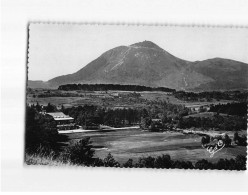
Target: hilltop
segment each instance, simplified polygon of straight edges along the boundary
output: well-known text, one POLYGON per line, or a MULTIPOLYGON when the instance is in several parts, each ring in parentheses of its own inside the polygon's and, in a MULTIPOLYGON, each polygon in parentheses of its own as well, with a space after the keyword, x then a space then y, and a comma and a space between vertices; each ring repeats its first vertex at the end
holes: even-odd
POLYGON ((174 56, 151 41, 144 41, 127 46, 120 46, 107 51, 75 73, 56 77, 46 82, 37 82, 29 81, 29 87, 35 86, 55 88, 61 85, 68 84, 111 84, 138 85, 152 87, 165 87, 180 90, 201 91, 222 90, 247 89, 248 81, 248 64, 228 59, 217 58, 193 62, 187 61, 174 56))

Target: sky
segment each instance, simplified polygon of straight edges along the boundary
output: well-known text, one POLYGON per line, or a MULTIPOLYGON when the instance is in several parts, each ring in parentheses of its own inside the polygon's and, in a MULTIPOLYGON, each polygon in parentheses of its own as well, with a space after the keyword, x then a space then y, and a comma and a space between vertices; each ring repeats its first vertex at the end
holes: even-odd
POLYGON ((108 50, 123 45, 129 45, 147 40, 153 42, 171 54, 179 58, 190 61, 199 61, 217 57, 230 59, 248 63, 248 28, 203 27, 190 27, 168 26, 148 26, 126 25, 97 25, 75 24, 44 24, 32 23, 29 27, 28 69, 28 80, 41 80, 46 81, 55 77, 73 73, 79 70, 108 50))

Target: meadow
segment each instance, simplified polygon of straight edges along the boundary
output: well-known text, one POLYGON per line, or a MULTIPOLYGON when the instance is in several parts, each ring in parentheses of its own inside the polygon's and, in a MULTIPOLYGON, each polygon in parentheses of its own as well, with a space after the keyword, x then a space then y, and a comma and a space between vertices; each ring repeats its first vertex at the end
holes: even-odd
POLYGON ((69 140, 77 140, 89 136, 93 144, 95 151, 96 149, 95 157, 104 158, 106 157, 108 153, 111 153, 118 162, 123 163, 127 161, 130 158, 137 162, 140 157, 146 157, 150 156, 155 157, 160 156, 163 154, 169 154, 173 160, 177 160, 190 161, 194 163, 199 160, 205 159, 211 162, 216 162, 221 158, 225 159, 229 159, 234 158, 239 154, 246 155, 246 147, 240 146, 233 146, 228 148, 224 148, 218 152, 211 158, 209 152, 201 146, 201 137, 193 134, 187 135, 181 133, 173 132, 151 132, 139 130, 121 130, 123 131, 95 132, 81 133, 67 134, 69 140))

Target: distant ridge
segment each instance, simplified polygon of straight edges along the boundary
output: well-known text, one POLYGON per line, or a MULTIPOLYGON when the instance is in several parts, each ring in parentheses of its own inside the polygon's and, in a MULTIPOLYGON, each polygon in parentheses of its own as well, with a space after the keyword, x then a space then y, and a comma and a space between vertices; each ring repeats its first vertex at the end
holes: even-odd
POLYGON ((28 87, 31 88, 56 88, 56 86, 52 87, 50 86, 48 82, 44 82, 40 80, 35 81, 29 80, 28 81, 28 87))
POLYGON ((68 84, 111 84, 134 85, 138 85, 152 87, 164 87, 179 90, 200 91, 223 90, 231 90, 248 89, 248 64, 228 59, 216 58, 202 61, 190 62, 176 57, 166 51, 151 41, 144 41, 127 46, 120 46, 107 51, 97 58, 75 73, 56 77, 46 82, 36 81, 29 81, 28 86, 32 88, 42 87, 55 88, 61 85, 68 84))

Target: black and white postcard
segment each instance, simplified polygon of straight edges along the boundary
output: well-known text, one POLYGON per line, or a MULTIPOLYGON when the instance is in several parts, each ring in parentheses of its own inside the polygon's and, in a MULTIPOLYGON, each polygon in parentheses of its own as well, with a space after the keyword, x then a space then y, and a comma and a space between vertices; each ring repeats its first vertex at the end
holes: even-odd
POLYGON ((246 170, 247 148, 247 112, 248 78, 248 28, 243 28, 183 26, 121 25, 100 25, 45 23, 30 23, 28 27, 28 52, 26 101, 25 148, 25 164, 30 165, 65 166, 77 166, 140 168, 242 170, 246 170))

